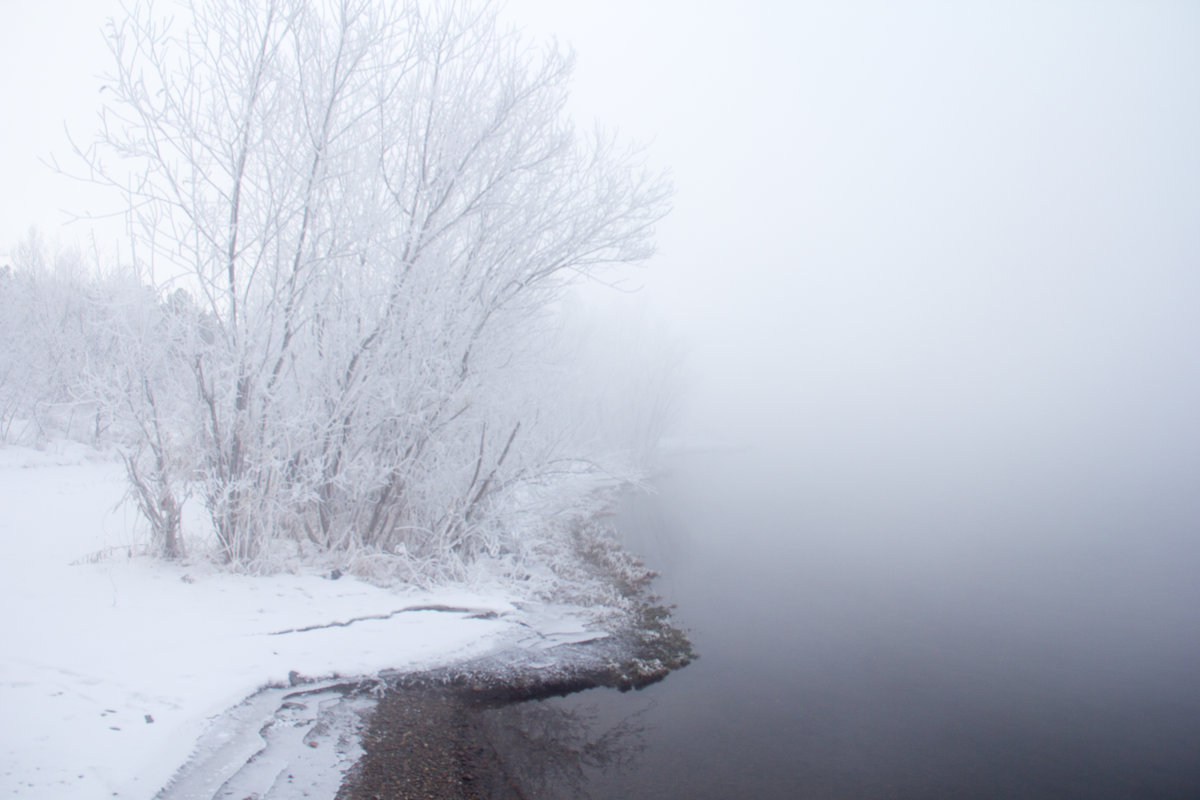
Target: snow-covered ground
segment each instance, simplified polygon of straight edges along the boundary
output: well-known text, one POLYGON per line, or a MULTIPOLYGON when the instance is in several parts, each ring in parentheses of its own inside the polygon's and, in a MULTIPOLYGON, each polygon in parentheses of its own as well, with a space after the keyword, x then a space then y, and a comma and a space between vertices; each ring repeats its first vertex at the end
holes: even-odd
MULTIPOLYGON (((317 574, 249 577, 226 574, 200 563, 172 565, 128 554, 138 523, 132 505, 122 503, 125 476, 118 462, 65 443, 40 450, 0 447, 0 719, 0 796, 36 798, 152 798, 197 749, 203 735, 235 735, 228 711, 266 684, 287 684, 291 676, 370 675, 384 669, 424 669, 510 648, 534 628, 571 639, 587 633, 585 623, 567 608, 555 613, 518 609, 501 587, 396 592, 347 577, 335 580, 317 574), (433 604, 458 610, 404 610, 433 604), (346 625, 296 630, 376 616, 346 625)), ((244 705, 245 727, 257 736, 255 713, 275 714, 277 703, 263 712, 244 705)))

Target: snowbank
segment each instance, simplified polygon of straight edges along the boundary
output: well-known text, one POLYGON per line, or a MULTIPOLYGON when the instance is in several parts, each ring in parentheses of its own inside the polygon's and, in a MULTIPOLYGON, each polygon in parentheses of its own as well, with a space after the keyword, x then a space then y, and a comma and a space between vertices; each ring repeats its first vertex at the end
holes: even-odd
MULTIPOLYGON (((0 712, 5 722, 0 737, 0 794, 8 798, 152 798, 184 763, 211 722, 266 683, 288 684, 289 676, 370 675, 387 668, 422 669, 485 654, 513 641, 520 627, 528 635, 529 616, 515 608, 501 589, 397 593, 346 577, 336 580, 316 575, 245 578, 194 565, 169 565, 129 554, 137 522, 132 506, 121 502, 125 485, 121 465, 75 445, 60 445, 45 451, 0 447, 0 712), (439 605, 443 610, 404 610, 439 605)), ((570 628, 576 623, 541 615, 538 624, 570 628)))

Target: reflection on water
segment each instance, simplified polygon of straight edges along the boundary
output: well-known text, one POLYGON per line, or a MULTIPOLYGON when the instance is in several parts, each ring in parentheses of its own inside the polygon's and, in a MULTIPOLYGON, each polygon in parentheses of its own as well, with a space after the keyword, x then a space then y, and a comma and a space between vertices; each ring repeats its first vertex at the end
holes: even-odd
POLYGON ((626 695, 602 689, 497 712, 490 735, 528 797, 654 798, 939 797, 1200 797, 1200 536, 1200 502, 1181 486, 1157 485, 1139 496, 1133 488, 1097 484, 1087 491, 1031 483, 971 491, 884 494, 877 474, 857 498, 837 482, 724 453, 719 460, 693 460, 660 484, 660 495, 628 510, 631 545, 662 573, 657 589, 673 603, 701 658, 661 683, 626 695))
POLYGON ((489 777, 490 785, 480 787, 482 796, 491 800, 522 798, 530 800, 566 800, 591 797, 587 790, 590 774, 597 772, 620 774, 628 771, 644 748, 645 729, 643 720, 647 708, 642 708, 614 721, 602 719, 598 703, 593 697, 591 702, 566 704, 553 701, 531 701, 480 711, 478 719, 479 729, 492 748, 496 765, 489 777))

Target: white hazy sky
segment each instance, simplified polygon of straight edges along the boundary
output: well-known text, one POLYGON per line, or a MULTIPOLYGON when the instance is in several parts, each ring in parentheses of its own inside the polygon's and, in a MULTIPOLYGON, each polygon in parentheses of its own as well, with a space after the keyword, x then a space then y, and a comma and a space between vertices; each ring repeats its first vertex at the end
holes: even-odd
POLYGON ((1148 459, 1195 458, 1200 373, 1200 3, 1121 1, 643 3, 567 4, 528 0, 514 6, 577 45, 580 106, 642 138, 653 137, 653 156, 673 168, 679 190, 675 214, 661 227, 661 257, 649 271, 650 290, 695 333, 708 418, 760 422, 818 460, 941 460, 944 471, 968 449, 1002 460, 1049 462, 1051 471, 1132 448, 1148 459))
MULTIPOLYGON (((698 425, 734 418, 785 427, 792 441, 831 458, 903 458, 915 449, 950 463, 967 446, 1001 457, 1018 442, 1031 460, 1131 446, 1145 457, 1193 457, 1200 386, 1200 2, 1158 0, 860 0, 734 3, 620 0, 592 3, 511 0, 509 15, 535 35, 556 35, 578 51, 575 109, 649 143, 651 160, 672 170, 678 190, 674 213, 660 226, 660 256, 645 270, 646 300, 693 343, 698 425)), ((89 132, 104 54, 96 32, 110 4, 93 0, 2 1, 6 21, 0 32, 1 105, 6 121, 0 133, 0 242, 12 242, 33 222, 53 229, 57 209, 78 196, 36 163, 50 152, 65 153, 61 123, 89 132)))

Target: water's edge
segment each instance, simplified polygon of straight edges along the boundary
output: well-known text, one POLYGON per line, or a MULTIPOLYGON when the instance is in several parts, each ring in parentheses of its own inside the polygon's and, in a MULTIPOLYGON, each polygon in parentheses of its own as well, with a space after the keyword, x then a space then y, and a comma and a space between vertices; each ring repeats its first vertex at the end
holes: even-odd
POLYGON ((668 608, 648 603, 638 608, 626 623, 605 638, 557 647, 551 664, 531 665, 521 653, 502 653, 444 669, 381 675, 388 687, 368 716, 360 739, 364 754, 347 774, 336 800, 386 800, 413 797, 444 798, 448 800, 495 800, 522 795, 480 718, 483 712, 516 703, 564 695, 604 686, 626 691, 640 689, 662 680, 696 658, 686 634, 672 624, 668 608))
POLYGON ((221 797, 291 797, 300 789, 308 796, 347 800, 422 797, 474 798, 506 796, 498 793, 478 794, 478 787, 501 778, 502 770, 485 758, 488 747, 473 719, 482 710, 599 687, 636 690, 661 680, 696 657, 686 634, 671 623, 670 611, 650 596, 609 620, 604 632, 586 640, 558 643, 542 649, 530 647, 527 639, 514 640, 491 654, 444 667, 419 671, 385 671, 373 676, 313 678, 292 674, 290 686, 266 686, 220 717, 196 753, 157 796, 158 800, 210 800, 221 797))

